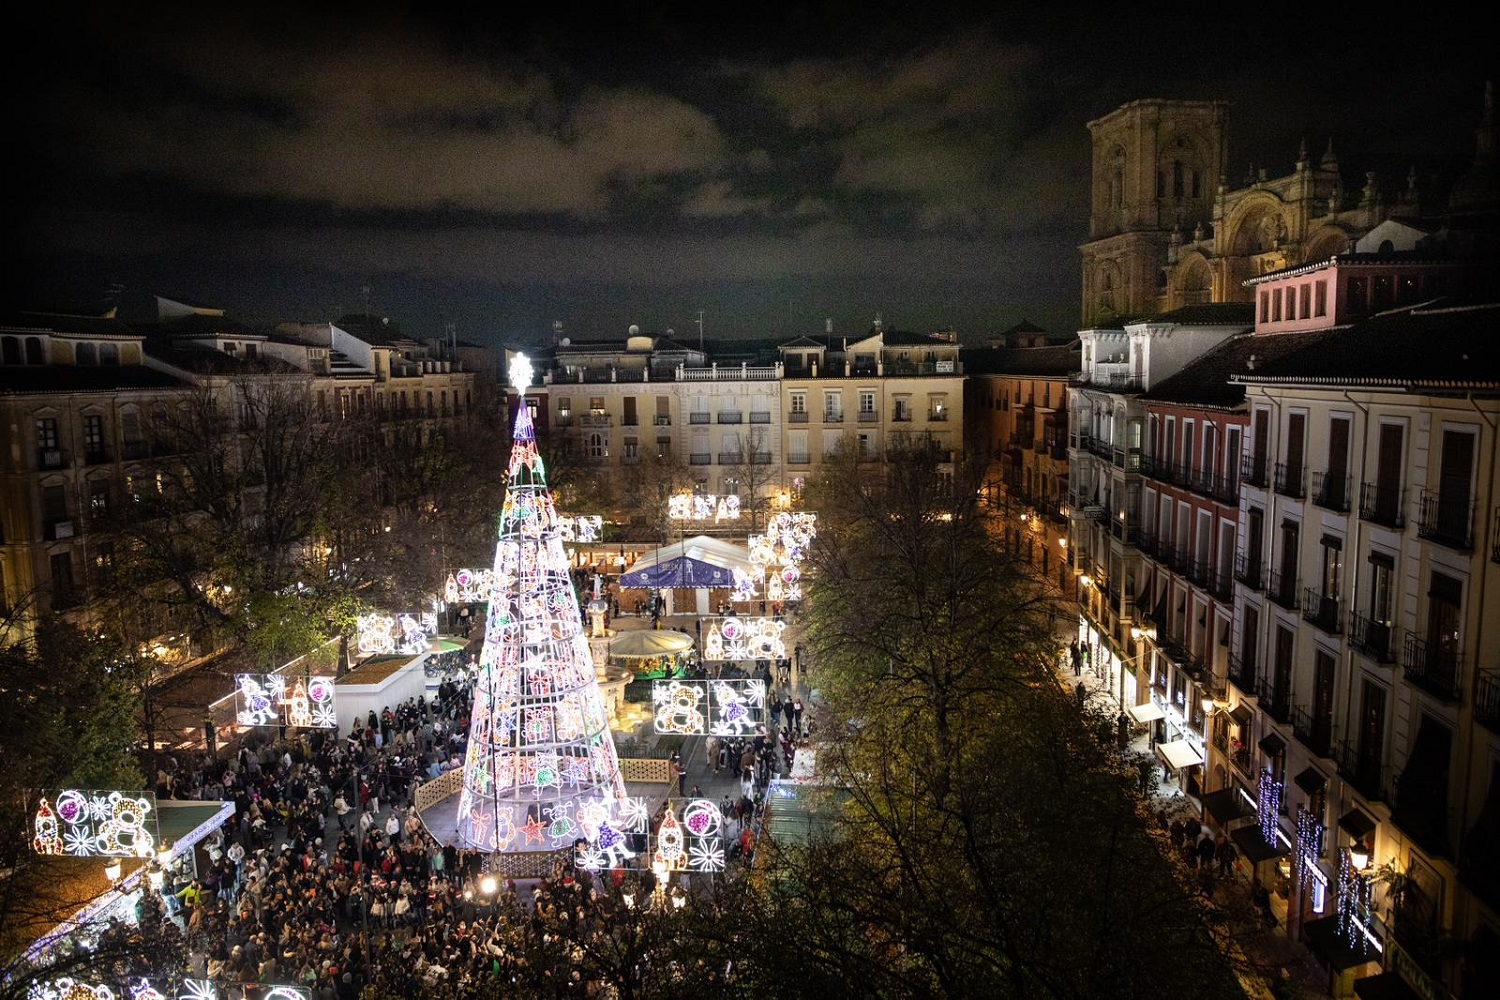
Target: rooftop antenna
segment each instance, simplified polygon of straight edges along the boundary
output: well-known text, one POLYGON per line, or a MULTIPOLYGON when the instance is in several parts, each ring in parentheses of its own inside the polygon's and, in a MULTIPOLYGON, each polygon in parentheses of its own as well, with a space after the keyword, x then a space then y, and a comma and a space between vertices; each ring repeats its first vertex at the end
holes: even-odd
POLYGON ((704 310, 699 310, 697 314, 697 323, 699 335, 699 341, 700 351, 702 351, 704 346, 703 339, 704 336, 703 329, 704 310))

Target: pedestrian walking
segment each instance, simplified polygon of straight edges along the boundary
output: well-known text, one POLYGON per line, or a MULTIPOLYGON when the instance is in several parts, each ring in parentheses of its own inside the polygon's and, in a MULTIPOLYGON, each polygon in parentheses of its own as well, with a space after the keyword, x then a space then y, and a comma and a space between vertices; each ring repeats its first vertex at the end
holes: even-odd
POLYGON ((783 707, 783 703, 779 694, 777 694, 770 706, 770 725, 773 730, 780 728, 780 719, 783 707))
POLYGON ((1228 876, 1234 868, 1238 855, 1237 849, 1229 837, 1221 832, 1216 848, 1216 857, 1218 862, 1219 874, 1228 876))
POLYGON ((1069 647, 1071 663, 1075 677, 1081 676, 1083 662, 1081 649, 1078 641, 1075 637, 1069 647))
POLYGON ((803 730, 803 720, 804 708, 802 700, 798 697, 794 703, 794 731, 800 736, 805 734, 803 730))
POLYGON ((679 760, 675 765, 680 798, 686 795, 686 786, 687 770, 679 760))

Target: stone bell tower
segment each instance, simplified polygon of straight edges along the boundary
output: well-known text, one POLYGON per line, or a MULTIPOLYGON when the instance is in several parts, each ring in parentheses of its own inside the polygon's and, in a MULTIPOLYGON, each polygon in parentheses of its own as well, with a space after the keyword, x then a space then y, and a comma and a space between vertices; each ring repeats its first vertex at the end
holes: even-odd
POLYGON ((1087 124, 1092 140, 1091 210, 1089 240, 1082 248, 1083 273, 1082 318, 1084 326, 1111 325, 1129 317, 1155 313, 1172 242, 1212 222, 1214 202, 1227 156, 1227 103, 1219 101, 1177 101, 1146 99, 1131 102, 1087 124))

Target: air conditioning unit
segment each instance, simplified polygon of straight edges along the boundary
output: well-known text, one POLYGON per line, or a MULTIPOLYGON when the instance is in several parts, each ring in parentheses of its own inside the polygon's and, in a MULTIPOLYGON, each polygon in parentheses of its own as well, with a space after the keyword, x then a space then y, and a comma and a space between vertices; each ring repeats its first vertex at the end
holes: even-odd
POLYGON ((65 539, 74 537, 74 526, 72 521, 58 521, 53 526, 53 535, 55 539, 65 539))

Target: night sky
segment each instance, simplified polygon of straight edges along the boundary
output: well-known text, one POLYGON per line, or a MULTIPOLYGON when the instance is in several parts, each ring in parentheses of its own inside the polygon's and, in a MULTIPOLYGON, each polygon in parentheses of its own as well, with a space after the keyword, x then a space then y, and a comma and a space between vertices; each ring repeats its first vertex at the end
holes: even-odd
POLYGON ((1078 326, 1079 245, 1087 239, 1088 121, 1136 98, 1229 100, 1231 187, 1263 164, 1273 177, 1290 171, 1304 137, 1315 160, 1332 140, 1354 191, 1368 168, 1440 178, 1467 164, 1497 48, 1490 16, 1403 10, 1384 19, 1351 8, 1319 15, 1288 7, 952 4, 774 5, 625 4, 608 10, 552 4, 530 14, 497 3, 466 13, 378 7, 114 4, 29 8, 41 26, 14 24, 7 59, 7 304, 30 308, 95 308, 111 294, 129 319, 156 293, 223 307, 241 321, 322 320, 369 309, 418 336, 438 336, 451 323, 460 338, 487 345, 538 343, 558 320, 573 337, 620 336, 630 324, 695 340, 700 312, 706 337, 735 337, 866 330, 877 313, 900 330, 956 329, 972 342, 1026 319, 1064 335, 1078 326), (1154 22, 1140 27, 1096 21, 1109 11, 1154 22))

